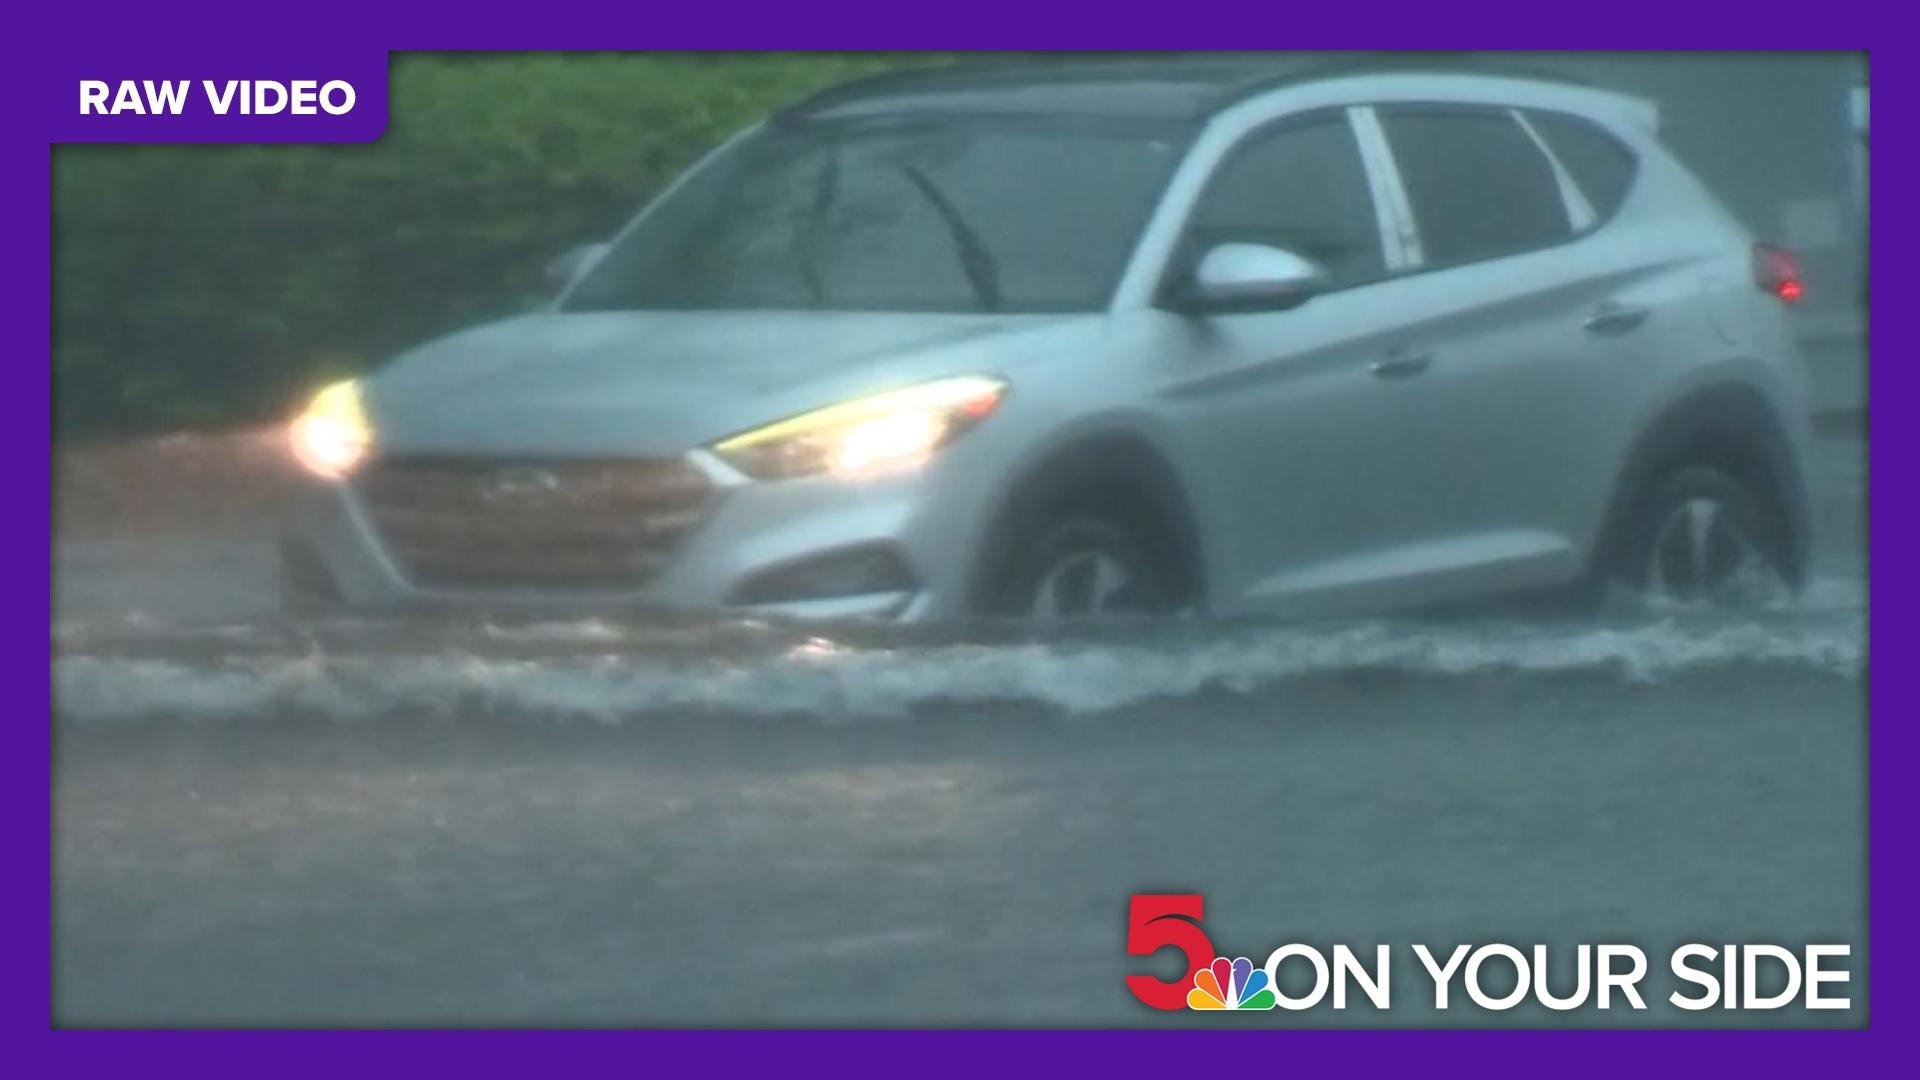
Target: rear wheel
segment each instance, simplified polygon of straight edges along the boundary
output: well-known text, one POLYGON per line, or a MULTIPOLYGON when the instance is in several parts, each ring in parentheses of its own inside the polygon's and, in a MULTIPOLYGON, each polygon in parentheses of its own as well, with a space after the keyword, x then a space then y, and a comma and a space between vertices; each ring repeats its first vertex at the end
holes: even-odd
POLYGON ((1001 614, 1042 622, 1169 614, 1183 606, 1179 578, 1163 554, 1164 548, 1146 531, 1105 514, 1077 513, 1053 517, 1025 534, 1015 551, 995 593, 995 609, 1001 614))
POLYGON ((1750 606, 1774 600, 1786 594, 1785 547, 1777 513, 1765 501, 1729 475, 1711 467, 1690 466, 1674 472, 1655 489, 1639 514, 1619 569, 1627 583, 1660 601, 1697 605, 1750 606))

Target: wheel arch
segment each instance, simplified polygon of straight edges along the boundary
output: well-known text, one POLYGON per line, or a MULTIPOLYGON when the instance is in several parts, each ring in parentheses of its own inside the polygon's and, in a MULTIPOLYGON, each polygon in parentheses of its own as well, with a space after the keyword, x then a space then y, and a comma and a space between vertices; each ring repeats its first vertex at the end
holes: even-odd
POLYGON ((1153 540, 1164 546, 1185 596, 1198 606, 1208 595, 1205 551, 1187 486, 1163 449, 1150 437, 1132 429, 1110 428, 1081 432, 1042 452, 1035 460, 1017 472, 995 503, 968 581, 967 600, 975 610, 987 610, 998 585, 1018 552, 1018 543, 1039 516, 1063 504, 1111 512, 1154 530, 1153 540))
POLYGON ((1762 499, 1777 516, 1783 544, 1784 571, 1794 586, 1804 582, 1811 545, 1811 521, 1803 467, 1788 425, 1767 395, 1760 389, 1747 383, 1719 383, 1695 390, 1662 409, 1634 440, 1612 486, 1607 513, 1593 551, 1593 569, 1603 574, 1615 568, 1633 526, 1658 482, 1683 467, 1707 465, 1725 472, 1762 499))

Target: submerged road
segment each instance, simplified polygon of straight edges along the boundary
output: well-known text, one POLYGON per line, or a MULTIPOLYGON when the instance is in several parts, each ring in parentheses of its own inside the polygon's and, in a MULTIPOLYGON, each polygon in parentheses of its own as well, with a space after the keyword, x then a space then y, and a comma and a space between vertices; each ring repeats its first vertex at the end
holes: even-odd
MULTIPOLYGON (((1737 623, 1642 616, 1587 624, 1376 624, 1034 647, 856 640, 823 647, 865 667, 835 680, 785 643, 711 646, 587 623, 529 639, 481 628, 379 629, 359 650, 255 620, 271 598, 258 539, 234 534, 64 535, 57 547, 54 751, 54 1021, 61 1025, 401 1024, 1486 1026, 1491 1024, 1856 1026, 1866 1022, 1866 618, 1862 535, 1833 528, 1809 606, 1737 623), (1206 930, 1222 951, 1261 958, 1283 942, 1394 948, 1395 1008, 1219 1016, 1146 1010, 1123 987, 1126 973, 1171 974, 1176 957, 1124 955, 1128 895, 1195 891, 1207 896, 1206 930), (1435 1013, 1410 947, 1549 943, 1563 989, 1576 943, 1634 943, 1649 953, 1645 1012, 1484 1012, 1463 999, 1435 1013), (1851 1011, 1683 1012, 1668 1007, 1667 951, 1690 941, 1852 944, 1851 1011)), ((1864 477, 1835 469, 1827 491, 1836 521, 1856 520, 1864 477)))

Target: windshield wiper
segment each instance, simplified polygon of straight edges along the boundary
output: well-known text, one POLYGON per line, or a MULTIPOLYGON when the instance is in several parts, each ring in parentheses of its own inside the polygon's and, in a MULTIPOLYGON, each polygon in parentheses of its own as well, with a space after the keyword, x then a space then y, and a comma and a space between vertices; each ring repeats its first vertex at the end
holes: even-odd
POLYGON ((904 164, 899 167, 914 186, 938 212, 948 229, 961 265, 983 310, 999 310, 1002 302, 997 261, 992 254, 945 195, 921 169, 911 164, 904 164))
POLYGON ((796 223, 793 250, 802 281, 815 305, 825 305, 826 287, 818 262, 818 248, 825 221, 832 207, 839 187, 840 161, 838 152, 831 152, 816 182, 812 200, 804 216, 796 223))

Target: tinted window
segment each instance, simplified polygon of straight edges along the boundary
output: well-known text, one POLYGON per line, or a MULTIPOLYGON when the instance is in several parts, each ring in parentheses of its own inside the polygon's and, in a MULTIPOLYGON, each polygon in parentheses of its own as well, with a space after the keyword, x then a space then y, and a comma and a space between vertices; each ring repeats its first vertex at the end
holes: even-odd
POLYGON ((1568 216, 1548 160, 1520 125, 1502 111, 1381 110, 1380 116, 1418 226, 1425 262, 1434 265, 1478 260, 1549 245, 1572 235, 1568 216))
POLYGON ((1336 284, 1351 284, 1381 277, 1385 269, 1379 231, 1367 178, 1351 129, 1342 114, 1258 134, 1230 155, 1211 182, 1190 226, 1188 256, 1195 259, 1211 246, 1225 242, 1251 242, 1280 247, 1321 263, 1336 284))
POLYGON ((1578 186, 1600 219, 1609 218, 1624 201, 1638 163, 1631 151, 1597 126, 1585 120, 1554 113, 1527 112, 1528 120, 1578 186))

